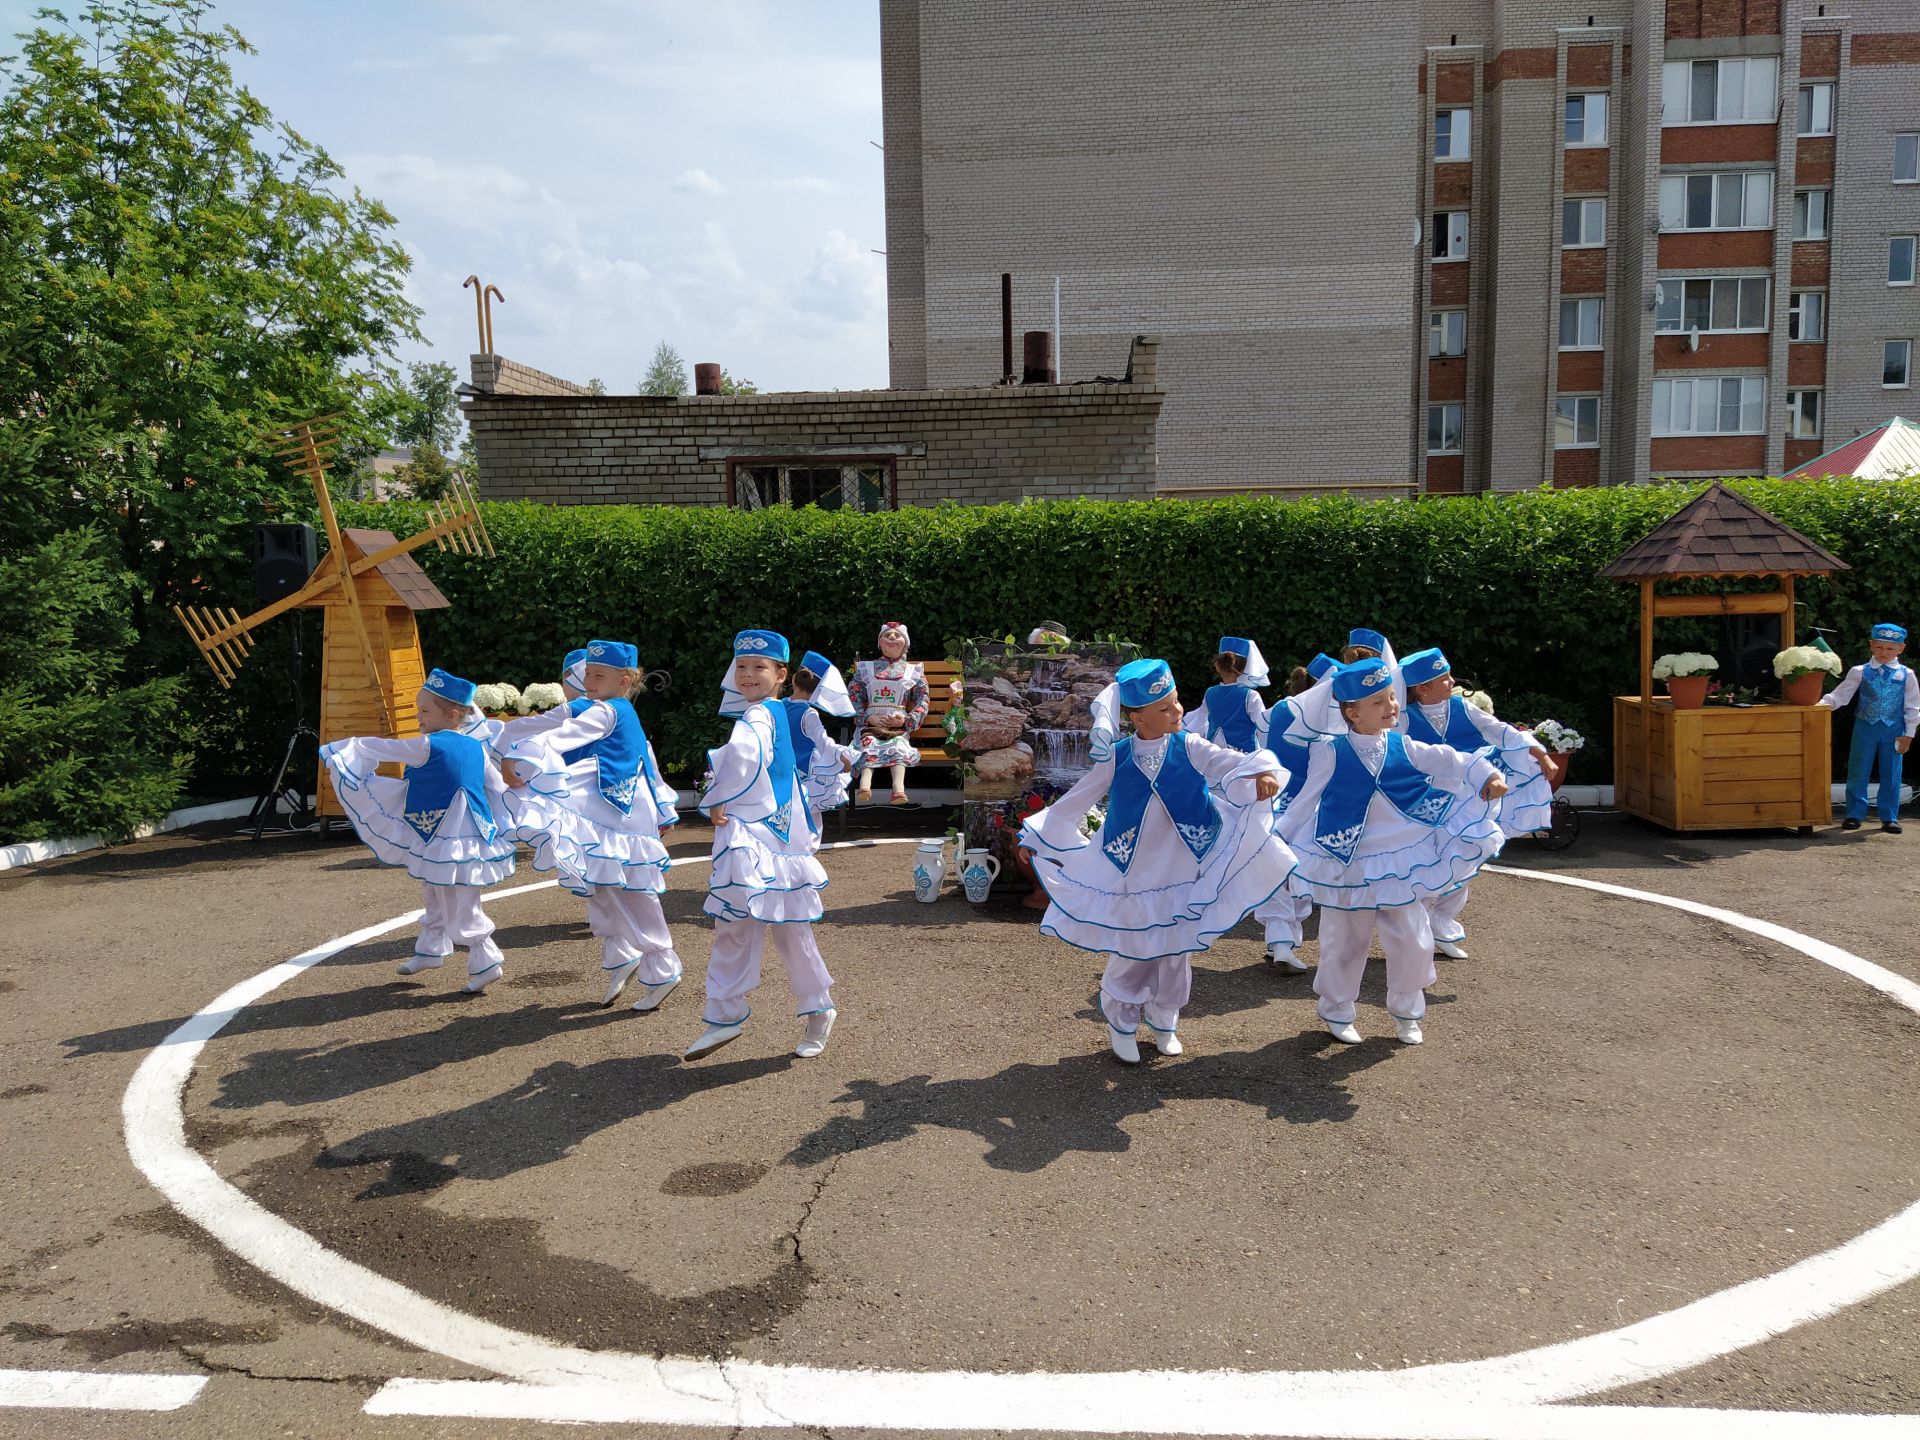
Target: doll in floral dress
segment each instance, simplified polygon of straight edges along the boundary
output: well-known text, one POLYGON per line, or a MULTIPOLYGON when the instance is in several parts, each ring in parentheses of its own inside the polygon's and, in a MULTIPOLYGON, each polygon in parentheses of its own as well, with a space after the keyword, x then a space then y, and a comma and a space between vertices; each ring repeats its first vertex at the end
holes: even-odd
POLYGON ((890 768, 892 784, 891 804, 910 804, 904 781, 906 768, 919 764, 919 752, 911 737, 925 721, 931 700, 921 665, 908 660, 910 637, 905 623, 890 620, 882 625, 877 639, 882 659, 856 661, 849 691, 859 721, 856 744, 861 752, 857 804, 870 802, 874 769, 884 766, 890 768))

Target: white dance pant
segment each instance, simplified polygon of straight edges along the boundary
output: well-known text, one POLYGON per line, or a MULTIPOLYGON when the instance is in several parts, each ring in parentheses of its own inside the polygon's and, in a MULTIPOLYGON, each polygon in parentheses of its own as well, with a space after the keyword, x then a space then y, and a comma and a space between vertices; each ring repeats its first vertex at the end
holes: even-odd
POLYGON ((448 957, 460 946, 469 950, 468 975, 479 975, 496 966, 504 966, 504 955, 492 938, 496 926, 481 904, 481 887, 423 884, 424 912, 414 954, 436 958, 448 957))
POLYGON ((1304 922, 1312 914, 1312 902, 1308 897, 1295 895, 1283 888, 1252 912, 1255 920, 1263 925, 1265 943, 1297 946, 1303 941, 1304 922))
POLYGON ((1426 1013, 1424 986, 1437 980, 1433 959, 1433 934, 1425 905, 1418 903, 1371 910, 1341 910, 1323 906, 1320 914, 1319 961, 1313 986, 1321 1019, 1341 1025, 1352 1021, 1375 931, 1386 959, 1388 1013, 1396 1019, 1418 1019, 1426 1013))
POLYGON ((587 898, 587 918, 591 931, 602 944, 602 965, 605 970, 615 970, 636 959, 641 962, 635 976, 644 984, 657 984, 678 977, 682 970, 657 893, 612 886, 593 886, 587 898))
POLYGON ((1463 886, 1443 896, 1429 900, 1426 905, 1435 939, 1453 942, 1463 941, 1466 933, 1459 917, 1467 902, 1470 887, 1463 886))
POLYGON ((832 1008, 832 978, 817 947, 811 922, 768 923, 746 918, 742 920, 717 920, 706 976, 706 1005, 702 1016, 707 1024, 734 1024, 744 1021, 751 1013, 749 998, 760 982, 762 953, 767 930, 784 964, 798 1014, 804 1016, 832 1008))
POLYGON ((1141 961, 1115 956, 1110 961, 1101 979, 1102 1009, 1110 1025, 1124 1033, 1133 1033, 1143 1018, 1152 1029, 1169 1033, 1176 1029, 1179 1012, 1189 998, 1192 976, 1190 956, 1180 955, 1141 961))

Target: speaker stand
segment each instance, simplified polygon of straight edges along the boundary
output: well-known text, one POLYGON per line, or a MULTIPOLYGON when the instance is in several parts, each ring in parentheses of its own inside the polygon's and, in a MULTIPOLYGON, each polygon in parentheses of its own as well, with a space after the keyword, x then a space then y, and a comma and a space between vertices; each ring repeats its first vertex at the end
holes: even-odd
MULTIPOLYGON (((292 640, 290 667, 294 725, 274 775, 259 795, 247 817, 252 826, 252 838, 259 842, 269 820, 277 815, 279 802, 287 788, 286 779, 301 740, 312 740, 316 767, 318 763, 319 735, 305 722, 300 618, 296 612, 291 630, 292 640)), ((312 829, 316 817, 307 800, 304 786, 296 782, 292 787, 286 829, 291 832, 312 829)))

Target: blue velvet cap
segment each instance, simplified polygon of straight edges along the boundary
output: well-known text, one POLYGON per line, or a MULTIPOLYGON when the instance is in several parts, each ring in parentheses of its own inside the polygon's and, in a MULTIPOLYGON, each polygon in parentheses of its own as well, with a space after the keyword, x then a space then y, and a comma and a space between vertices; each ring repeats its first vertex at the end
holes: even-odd
POLYGON ((1873 640, 1903 643, 1908 637, 1907 629, 1892 622, 1879 622, 1872 627, 1870 635, 1873 640))
POLYGON ((588 650, 583 647, 568 652, 564 658, 562 668, 563 673, 585 663, 588 658, 588 650))
POLYGON ((1368 648, 1384 653, 1388 645, 1386 638, 1380 632, 1363 627, 1351 629, 1347 641, 1348 645, 1368 648))
POLYGON ((586 649, 586 663, 624 669, 638 669, 637 646, 627 643, 596 639, 590 641, 586 649))
POLYGON ((475 683, 450 674, 436 667, 429 674, 424 688, 455 705, 466 706, 471 704, 477 688, 475 683))
POLYGON ((801 656, 800 668, 807 670, 817 677, 824 678, 834 667, 832 661, 816 652, 809 650, 801 656))
POLYGON ((1316 681, 1322 678, 1330 671, 1337 668, 1338 662, 1323 652, 1319 652, 1307 664, 1305 668, 1311 677, 1316 681))
POLYGON ((772 660, 784 665, 788 663, 790 654, 789 641, 782 635, 768 630, 751 629, 738 632, 734 638, 733 653, 736 658, 756 657, 772 660))
POLYGON ((1384 662, 1376 658, 1368 658, 1339 668, 1333 673, 1332 692, 1336 700, 1343 703, 1362 700, 1390 685, 1393 675, 1384 662))
POLYGON ((1163 659, 1139 659, 1122 666, 1116 675, 1120 704, 1127 708, 1138 708, 1157 703, 1175 692, 1175 684, 1170 668, 1163 659))
POLYGON ((1234 654, 1245 658, 1251 653, 1252 642, 1246 638, 1233 636, 1222 636, 1218 644, 1218 653, 1234 654))
POLYGON ((1445 655, 1437 648, 1429 648, 1407 656, 1400 666, 1401 676, 1408 686, 1416 686, 1450 673, 1450 664, 1445 655))

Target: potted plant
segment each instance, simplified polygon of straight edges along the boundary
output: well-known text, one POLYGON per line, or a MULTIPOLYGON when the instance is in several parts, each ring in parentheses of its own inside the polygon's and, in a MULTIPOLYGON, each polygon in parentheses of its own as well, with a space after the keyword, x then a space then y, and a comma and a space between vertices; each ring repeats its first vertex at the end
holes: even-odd
POLYGON ((509 717, 517 713, 521 697, 518 689, 510 684, 498 682, 479 684, 475 690, 473 703, 489 716, 495 718, 509 717))
POLYGON ((1551 790, 1557 794, 1566 779, 1568 765, 1573 754, 1583 748, 1586 742, 1581 733, 1553 719, 1542 719, 1533 729, 1534 736, 1547 749, 1556 771, 1550 779, 1551 790))
POLYGON ((1653 668, 1653 678, 1665 681, 1674 709, 1696 709, 1704 705, 1711 672, 1718 669, 1718 662, 1713 656, 1696 652, 1682 652, 1660 655, 1653 668))
POLYGON ((556 682, 537 682, 525 687, 520 696, 520 710, 522 714, 541 713, 564 703, 566 698, 562 686, 556 682))
POLYGON ((1811 645, 1788 647, 1777 653, 1773 660, 1774 674, 1781 680, 1784 704, 1798 706, 1810 706, 1819 703, 1826 675, 1839 676, 1843 671, 1842 661, 1836 653, 1811 645))

